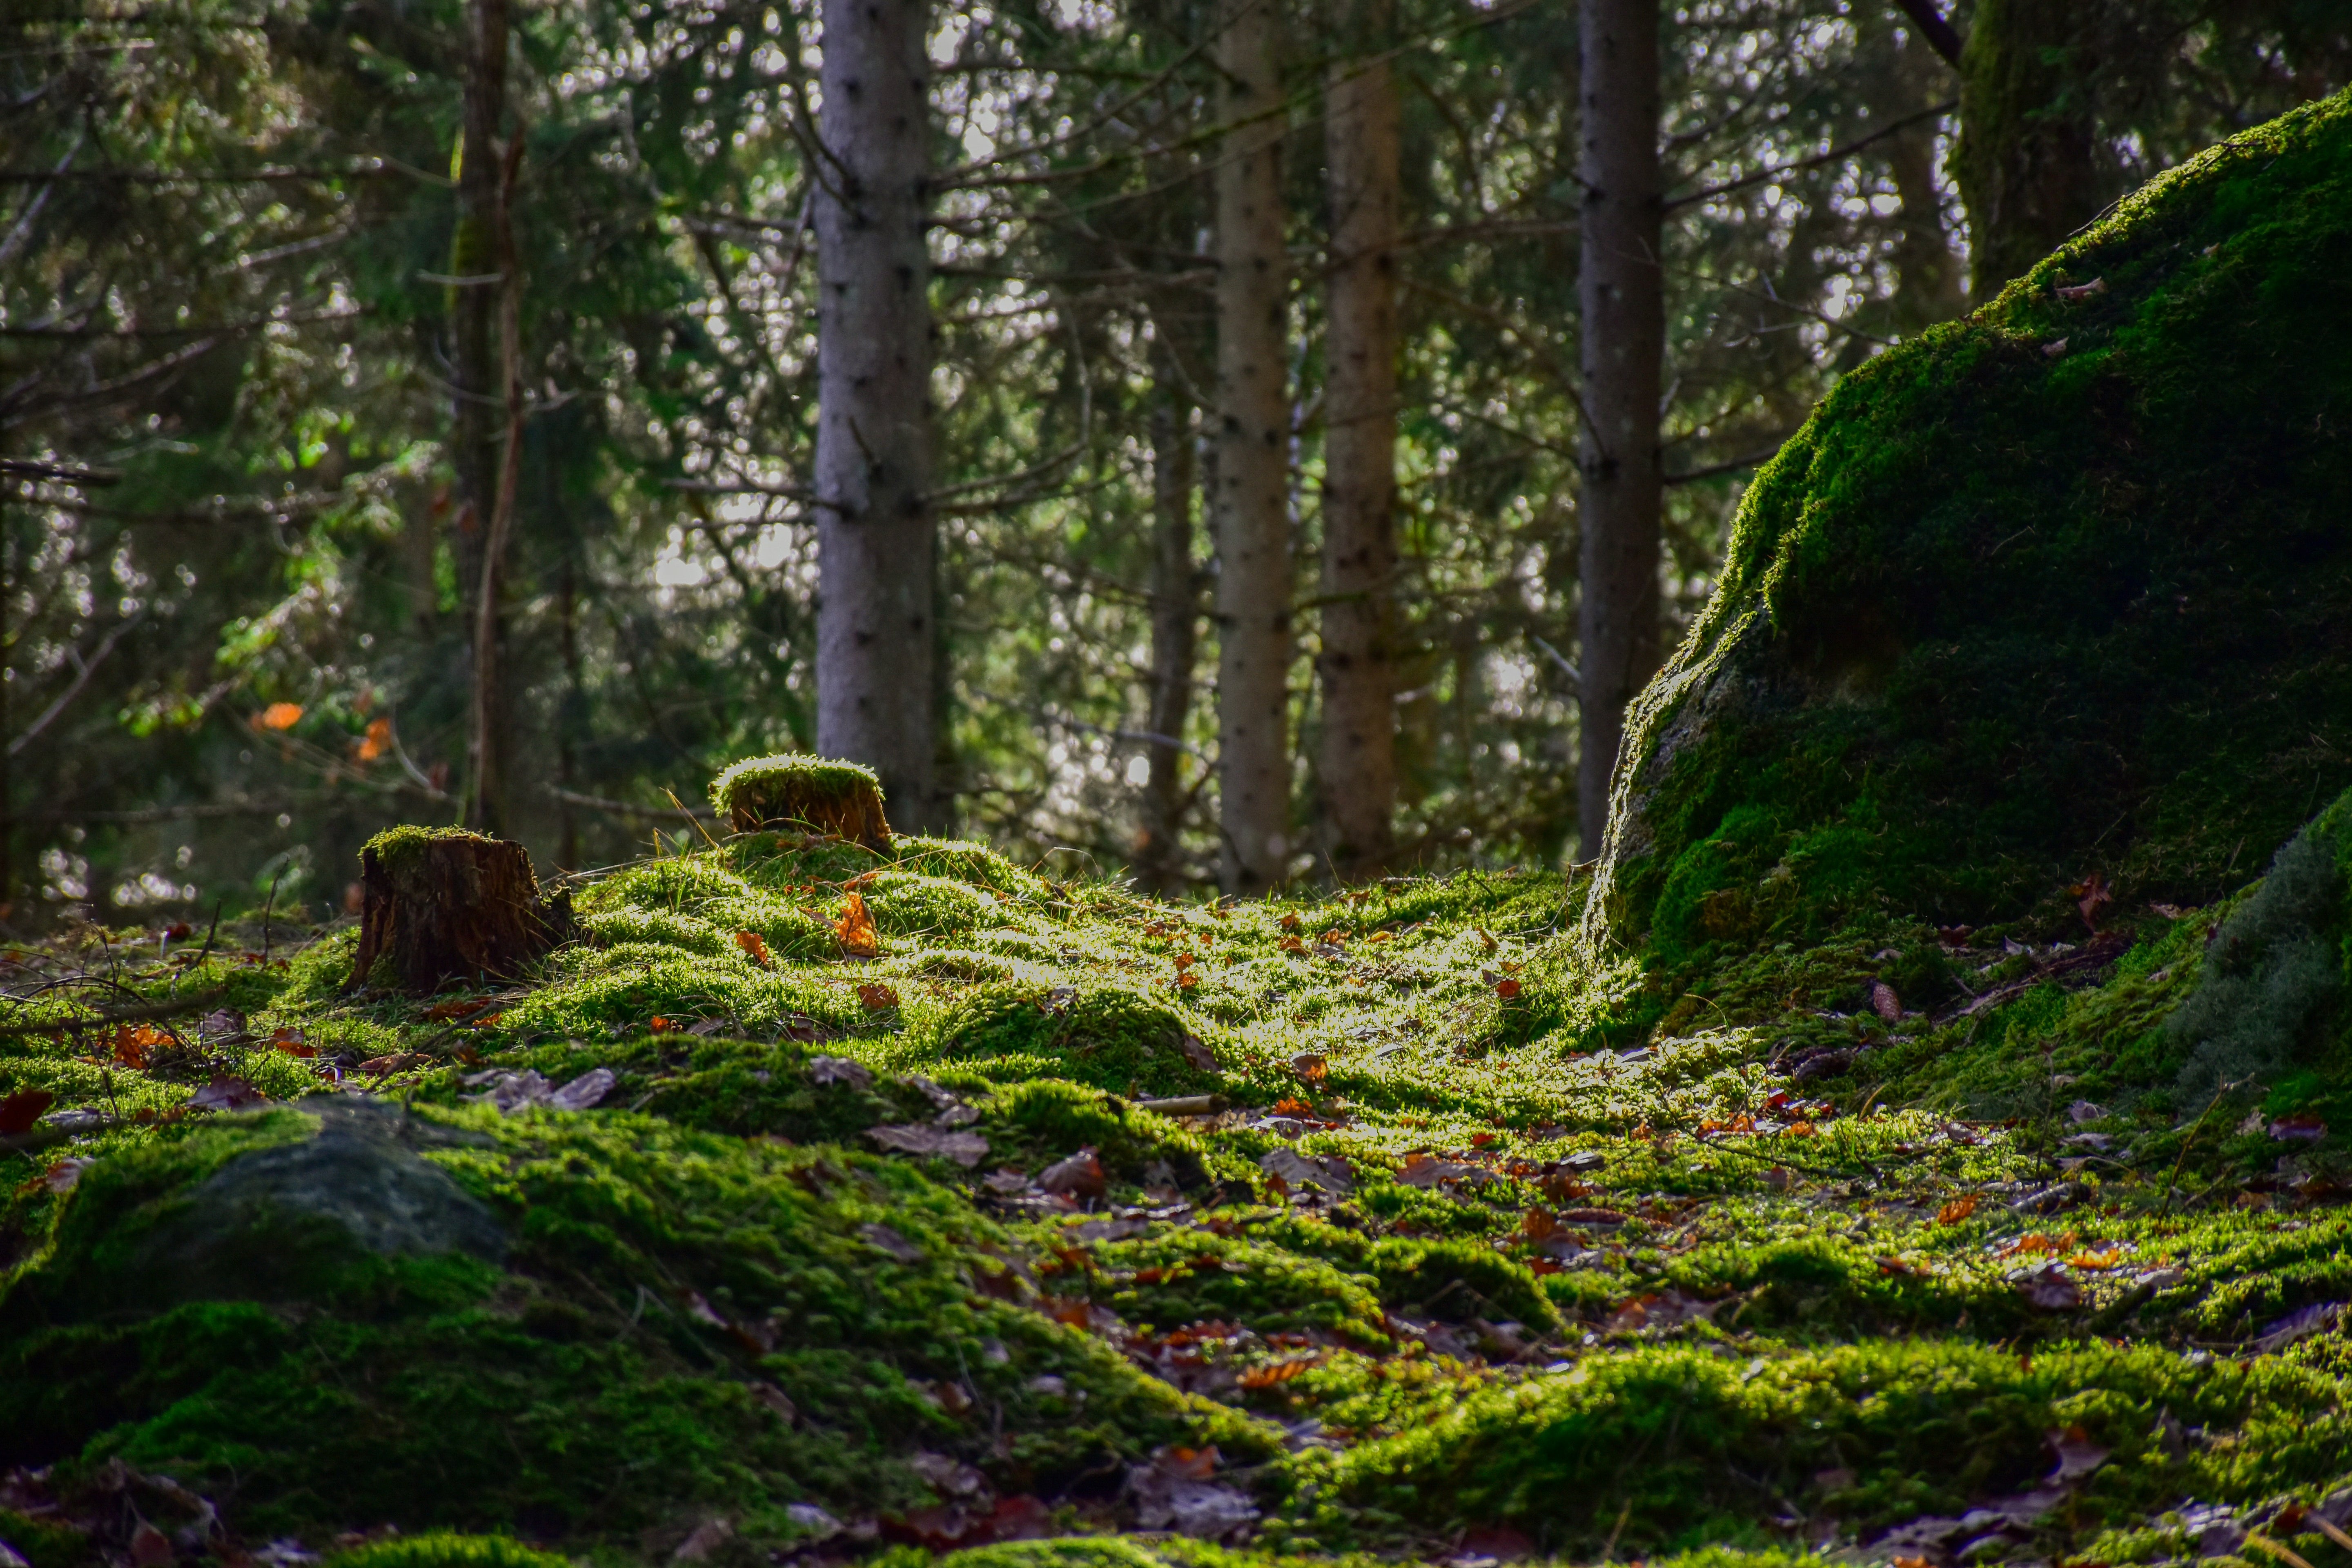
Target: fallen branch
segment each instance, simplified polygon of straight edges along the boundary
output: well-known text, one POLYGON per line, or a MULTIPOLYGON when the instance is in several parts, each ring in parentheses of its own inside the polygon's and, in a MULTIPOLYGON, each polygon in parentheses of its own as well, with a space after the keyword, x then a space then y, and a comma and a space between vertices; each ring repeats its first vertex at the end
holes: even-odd
POLYGON ((102 1012, 90 1017, 29 1022, 0 1023, 0 1037, 107 1027, 122 1024, 153 1021, 203 1010, 226 998, 228 988, 225 986, 179 999, 102 1012))

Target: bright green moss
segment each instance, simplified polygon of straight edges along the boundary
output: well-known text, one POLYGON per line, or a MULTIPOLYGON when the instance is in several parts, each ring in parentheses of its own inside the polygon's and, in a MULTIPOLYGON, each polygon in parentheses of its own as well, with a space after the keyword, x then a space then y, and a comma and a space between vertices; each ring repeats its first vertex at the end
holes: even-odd
POLYGON ((1015 982, 979 987, 963 996, 928 1029, 924 1044, 947 1061, 984 1071, 990 1058, 1016 1056, 1045 1058, 1057 1063, 1062 1076, 1133 1097, 1184 1095, 1213 1089, 1219 1076, 1194 1064, 1192 1053, 1206 1051, 1180 1009, 1125 985, 1092 984, 1057 986, 1015 982))
POLYGON ((2060 913, 2063 888, 2100 872, 2123 901, 2207 902, 2284 842, 2315 801, 2352 783, 2352 752, 2317 740, 2352 703, 2352 663, 2336 631, 2352 592, 2352 551, 2338 522, 2352 489, 2352 458, 2324 430, 2352 393, 2352 310, 2327 284, 2352 229, 2352 100, 2339 96, 2265 126, 2160 178, 1969 320, 1936 329, 1850 373, 1746 495, 1718 594, 1633 718, 1610 847, 1584 931, 1592 952, 1648 940, 1672 963, 1721 942, 1816 939, 1885 900, 1936 924, 2060 913), (2070 303, 2053 287, 2097 278, 2105 291, 2070 303))

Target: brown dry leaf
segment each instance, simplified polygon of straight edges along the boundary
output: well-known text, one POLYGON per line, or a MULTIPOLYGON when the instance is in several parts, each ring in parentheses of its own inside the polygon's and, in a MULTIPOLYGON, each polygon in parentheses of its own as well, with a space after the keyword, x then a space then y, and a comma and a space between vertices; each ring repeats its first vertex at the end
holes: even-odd
POLYGON ((1946 1204, 1937 1210, 1937 1222, 1943 1225, 1954 1225, 1966 1220, 1975 1213, 1981 1200, 1978 1194, 1967 1194, 1946 1204))
POLYGON ((151 1053, 155 1047, 170 1043, 171 1036, 150 1026, 126 1024, 117 1027, 110 1040, 110 1056, 114 1062, 133 1069, 143 1069, 148 1066, 151 1053))
POLYGON ((898 1005, 899 998, 894 988, 884 983, 860 984, 856 989, 861 1005, 868 1012, 884 1011, 898 1005))
POLYGON ((1213 1054, 1198 1037, 1187 1034, 1180 1043, 1179 1048, 1188 1064, 1201 1072, 1214 1073, 1219 1070, 1218 1064, 1213 1054))
POLYGON ((308 1043, 306 1036, 298 1026, 287 1026, 278 1028, 274 1034, 271 1042, 273 1048, 289 1056, 305 1059, 315 1058, 318 1054, 317 1048, 308 1043))
POLYGON ((1296 931, 1300 928, 1301 922, 1299 916, 1295 913, 1289 913, 1283 916, 1278 922, 1279 928, 1286 931, 1296 931))
POLYGON ((1082 1147, 1074 1154, 1047 1167, 1036 1179, 1037 1186, 1047 1193, 1076 1198, 1101 1198, 1107 1191, 1107 1177, 1093 1147, 1082 1147))
POLYGON ((2020 1282, 2019 1289, 2032 1305, 2045 1310, 2072 1310, 2083 1305, 2084 1296, 2080 1287, 2063 1264, 2053 1263, 2020 1282))
POLYGON ((1328 1077, 1328 1059, 1318 1053, 1302 1053, 1290 1058, 1290 1067, 1302 1078, 1310 1082, 1321 1082, 1328 1077))
POLYGON ((851 891, 845 897, 841 914, 835 922, 835 932, 845 954, 853 957, 869 958, 878 956, 880 950, 880 938, 874 921, 861 895, 851 891))
POLYGON ((0 1136, 13 1136, 29 1131, 56 1101, 56 1096, 47 1090, 28 1088, 0 1099, 0 1136))
POLYGON ((746 930, 736 931, 734 940, 749 959, 756 965, 764 969, 772 966, 772 957, 763 938, 759 932, 746 930))
POLYGON ((943 1129, 932 1124, 882 1125, 868 1129, 866 1135, 886 1148, 908 1153, 945 1157, 967 1170, 976 1165, 990 1151, 986 1139, 978 1133, 943 1129))
POLYGON ((1247 1369, 1239 1374, 1237 1381, 1241 1387, 1254 1390, 1275 1386, 1291 1380, 1322 1363, 1325 1358, 1322 1352, 1309 1353, 1247 1369))
POLYGON ((187 1102, 189 1109, 234 1110, 266 1102, 268 1097, 247 1081, 234 1076, 215 1073, 207 1085, 194 1093, 187 1102))
POLYGON ((1189 970, 1179 972, 1174 984, 1179 990, 1189 990, 1196 988, 1199 984, 1199 977, 1189 970))
POLYGON ((1505 978, 1495 984, 1495 991, 1498 997, 1504 1000, 1510 1000, 1520 994, 1523 989, 1522 983, 1516 978, 1505 978))
POLYGON ((2114 900, 2109 885, 2102 874, 2094 873, 2074 891, 2078 894, 2077 907, 2089 926, 2095 931, 2099 923, 2099 910, 2114 900))

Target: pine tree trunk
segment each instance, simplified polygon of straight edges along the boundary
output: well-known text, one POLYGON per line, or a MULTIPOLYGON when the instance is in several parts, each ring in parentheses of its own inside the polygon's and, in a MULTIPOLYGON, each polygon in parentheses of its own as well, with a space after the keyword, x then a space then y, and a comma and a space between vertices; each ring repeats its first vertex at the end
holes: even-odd
POLYGON ((931 361, 926 217, 929 195, 928 6, 922 0, 824 0, 821 135, 827 154, 814 205, 819 278, 819 418, 814 472, 820 557, 817 751, 866 764, 879 775, 889 812, 903 830, 922 834, 945 828, 948 811, 937 785, 935 571, 936 538, 929 383, 931 361))
POLYGON ((1961 131, 1953 166, 1969 217, 1974 295, 1988 300, 2098 213, 2105 201, 2109 166, 2099 144, 2095 103, 2095 8, 2071 0, 1979 0, 1961 57, 1961 131))
POLYGON ((1191 401, 1184 393, 1172 351, 1163 334, 1154 340, 1154 386, 1150 425, 1153 463, 1153 560, 1151 593, 1150 688, 1147 728, 1155 738, 1148 743, 1149 773, 1142 800, 1137 861, 1138 880, 1146 889, 1165 896, 1183 890, 1180 837, 1185 801, 1181 742, 1191 714, 1199 610, 1198 572, 1193 560, 1195 464, 1191 401))
MULTIPOLYGON (((1324 708, 1319 762, 1329 860, 1343 880, 1380 874, 1393 852, 1392 819, 1396 793, 1394 691, 1395 450, 1399 332, 1395 268, 1401 220, 1401 113, 1392 74, 1385 58, 1335 65, 1327 92, 1326 119, 1332 251, 1328 286, 1320 678, 1324 708)), ((1355 0, 1339 21, 1345 42, 1369 54, 1386 44, 1393 23, 1391 0, 1355 0)))
POLYGON ((495 639, 487 647, 479 637, 486 588, 495 593, 496 565, 490 554, 503 468, 503 440, 509 422, 500 326, 508 284, 503 275, 505 162, 500 142, 505 116, 509 29, 508 0, 469 0, 467 8, 467 58, 457 222, 450 261, 451 353, 453 410, 452 457, 457 480, 457 543, 460 600, 468 634, 467 690, 477 710, 486 695, 493 705, 490 723, 470 723, 464 809, 471 825, 494 827, 502 814, 506 725, 499 720, 495 639))
POLYGON ((1626 707, 1659 665, 1662 467, 1659 433, 1664 328, 1661 267, 1662 208, 1658 142, 1660 103, 1657 0, 1581 0, 1580 177, 1585 185, 1579 289, 1585 423, 1580 446, 1580 749, 1578 799, 1580 853, 1588 858, 1599 853, 1626 707))
POLYGON ((1219 701, 1222 880, 1229 893, 1256 894, 1286 882, 1290 854, 1287 683, 1291 647, 1292 571, 1285 494, 1288 418, 1286 404, 1286 265, 1279 156, 1283 125, 1274 16, 1265 0, 1219 0, 1216 48, 1219 122, 1234 127, 1223 137, 1215 174, 1217 363, 1217 487, 1213 502, 1218 563, 1219 701))

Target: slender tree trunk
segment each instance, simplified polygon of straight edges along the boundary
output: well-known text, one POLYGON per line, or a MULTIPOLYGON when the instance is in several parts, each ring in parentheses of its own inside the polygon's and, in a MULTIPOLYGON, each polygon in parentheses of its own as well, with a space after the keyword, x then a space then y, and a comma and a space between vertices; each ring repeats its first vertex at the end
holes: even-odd
MULTIPOLYGON (((501 479, 500 439, 509 422, 499 327, 507 291, 501 266, 505 173, 501 132, 504 127, 509 50, 509 0, 470 0, 467 7, 467 69, 457 180, 457 215, 449 270, 459 281, 451 287, 453 425, 452 456, 457 479, 457 544, 460 596, 473 632, 467 681, 472 712, 478 710, 487 686, 496 710, 496 647, 485 647, 480 637, 487 585, 494 575, 489 551, 501 479)), ((492 830, 503 799, 503 725, 474 718, 468 731, 467 777, 461 807, 469 825, 492 830)))
POLYGON ((1979 300, 1989 299, 2096 215, 2105 201, 2111 171, 2098 137, 2094 95, 2094 7, 2073 0, 1979 0, 1961 57, 1961 130, 1954 168, 1969 218, 1974 291, 1979 300))
POLYGON ((1286 882, 1290 854, 1287 680, 1292 647, 1292 571, 1285 495, 1288 421, 1285 393, 1286 258, 1279 158, 1283 124, 1272 0, 1219 0, 1214 59, 1219 72, 1218 120, 1233 127, 1222 140, 1215 175, 1217 364, 1217 487, 1213 504, 1218 561, 1219 700, 1222 879, 1229 893, 1255 894, 1286 882))
POLYGON ((1599 853, 1626 706, 1654 673, 1659 661, 1662 468, 1659 432, 1664 348, 1659 112, 1659 0, 1580 0, 1580 177, 1585 185, 1579 290, 1585 419, 1580 458, 1581 690, 1578 831, 1584 858, 1599 853))
MULTIPOLYGON (((1935 170, 1937 125, 1931 121, 1913 125, 1882 144, 1902 205, 1899 218, 1901 236, 1894 251, 1898 280, 1895 311, 1898 329, 1906 334, 1961 314, 1967 304, 1964 271, 1946 225, 1935 170)), ((1889 120, 1913 112, 1949 94, 1949 63, 1916 31, 1893 50, 1892 69, 1871 76, 1870 103, 1874 115, 1889 120)))
MULTIPOLYGON (((1384 58, 1336 65, 1327 91, 1326 120, 1332 251, 1328 292, 1320 676, 1324 707, 1319 762, 1330 860, 1342 879, 1379 875, 1393 852, 1392 820, 1396 792, 1393 640, 1394 612, 1398 314, 1395 268, 1401 221, 1401 114, 1393 76, 1384 58)), ((1370 57, 1386 44, 1392 27, 1392 0, 1353 0, 1339 18, 1342 46, 1370 57)))
POLYGON ((469 750, 471 783, 466 815, 469 826, 494 835, 509 831, 513 813, 509 763, 512 754, 512 709, 504 671, 505 626, 501 596, 516 507, 523 445, 524 399, 521 382, 520 332, 520 265, 511 231, 511 198, 523 146, 522 129, 518 121, 501 159, 502 176, 495 213, 496 252, 500 277, 499 333, 505 424, 489 523, 485 534, 474 637, 474 670, 469 750))
POLYGON ((818 236, 820 408, 814 473, 820 552, 817 751, 872 766, 881 779, 889 816, 904 832, 925 833, 945 827, 947 805, 937 789, 934 581, 936 541, 929 383, 931 361, 926 216, 929 195, 928 6, 923 0, 824 0, 821 136, 825 151, 814 216, 818 236))
POLYGON ((1147 728, 1157 739, 1148 742, 1149 773, 1143 795, 1137 858, 1139 881, 1148 890, 1165 895, 1180 892, 1186 884, 1181 863, 1181 831, 1185 800, 1181 741, 1192 706, 1199 605, 1198 572, 1193 560, 1194 435, 1191 402, 1183 392, 1172 349, 1162 336, 1153 346, 1154 386, 1150 427, 1153 461, 1153 548, 1150 700, 1147 728))

